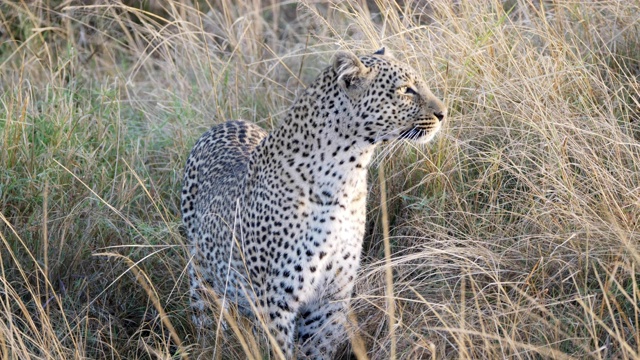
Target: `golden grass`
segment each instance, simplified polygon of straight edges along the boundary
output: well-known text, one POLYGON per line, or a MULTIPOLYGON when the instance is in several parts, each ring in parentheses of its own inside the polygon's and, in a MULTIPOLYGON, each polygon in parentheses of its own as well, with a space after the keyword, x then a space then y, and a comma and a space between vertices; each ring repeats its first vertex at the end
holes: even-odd
POLYGON ((640 359, 640 65, 640 1, 431 1, 378 2, 153 1, 143 10, 133 2, 19 1, 0 3, 0 359, 167 358, 260 358, 268 355, 268 339, 254 334, 250 325, 226 314, 231 330, 212 329, 214 343, 203 349, 190 322, 185 268, 188 261, 187 243, 179 233, 179 194, 183 164, 194 140, 212 124, 231 118, 245 118, 269 129, 276 124, 301 87, 310 82, 338 48, 365 54, 383 46, 415 67, 450 109, 447 125, 431 145, 382 148, 371 171, 368 232, 353 310, 357 325, 353 350, 359 359, 538 358, 640 359))

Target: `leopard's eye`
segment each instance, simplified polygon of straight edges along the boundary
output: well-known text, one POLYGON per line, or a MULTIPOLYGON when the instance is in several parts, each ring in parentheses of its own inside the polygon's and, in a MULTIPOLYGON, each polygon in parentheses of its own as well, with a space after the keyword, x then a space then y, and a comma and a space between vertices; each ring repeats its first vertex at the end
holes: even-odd
POLYGON ((417 95, 417 91, 416 90, 409 86, 400 86, 402 87, 398 88, 398 92, 401 94, 410 95, 417 95))

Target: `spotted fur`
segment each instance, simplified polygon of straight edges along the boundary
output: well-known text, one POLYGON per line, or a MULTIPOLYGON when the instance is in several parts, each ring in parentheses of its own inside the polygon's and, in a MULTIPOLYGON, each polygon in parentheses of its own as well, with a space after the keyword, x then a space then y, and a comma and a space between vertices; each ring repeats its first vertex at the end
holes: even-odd
POLYGON ((252 305, 265 322, 287 359, 294 358, 296 338, 299 345, 298 357, 314 359, 333 359, 337 347, 346 337, 345 325, 348 307, 359 262, 365 226, 366 172, 376 145, 382 142, 402 138, 420 142, 428 142, 439 129, 447 111, 413 70, 381 51, 359 58, 349 53, 339 52, 335 59, 297 99, 281 123, 269 134, 253 124, 241 121, 229 121, 213 127, 198 140, 187 161, 182 194, 182 213, 192 251, 189 268, 192 300, 198 326, 208 326, 203 312, 211 300, 206 294, 212 290, 218 298, 235 303, 243 314, 252 315, 252 305))

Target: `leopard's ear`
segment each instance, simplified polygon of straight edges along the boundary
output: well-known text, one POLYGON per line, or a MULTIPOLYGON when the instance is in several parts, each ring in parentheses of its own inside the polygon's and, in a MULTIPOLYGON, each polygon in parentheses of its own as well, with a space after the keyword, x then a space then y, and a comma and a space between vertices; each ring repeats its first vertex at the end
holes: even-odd
POLYGON ((373 53, 373 55, 384 56, 388 58, 390 58, 395 59, 394 55, 388 50, 384 47, 381 48, 373 53))
POLYGON ((358 57, 351 53, 340 51, 335 56, 333 64, 333 69, 337 75, 337 79, 340 86, 346 90, 352 90, 358 88, 362 83, 369 71, 369 69, 362 63, 358 57))

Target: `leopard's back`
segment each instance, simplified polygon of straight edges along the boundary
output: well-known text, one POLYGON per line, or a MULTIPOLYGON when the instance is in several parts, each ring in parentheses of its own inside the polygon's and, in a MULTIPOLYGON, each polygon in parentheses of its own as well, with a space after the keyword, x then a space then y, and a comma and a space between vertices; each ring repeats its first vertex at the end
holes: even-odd
MULTIPOLYGON (((241 262, 241 254, 232 253, 234 236, 238 229, 237 222, 238 207, 251 154, 267 133, 257 125, 244 121, 227 121, 212 128, 201 136, 194 146, 186 163, 183 184, 181 207, 188 240, 191 247, 191 263, 197 265, 189 267, 191 272, 198 272, 197 276, 192 276, 192 293, 203 287, 196 279, 201 279, 221 293, 226 289, 232 301, 237 302, 243 298, 234 296, 236 282, 244 283, 243 276, 236 271, 229 273, 228 262, 222 263, 221 258, 236 263, 241 262)), ((242 269, 240 265, 231 268, 242 269)))

